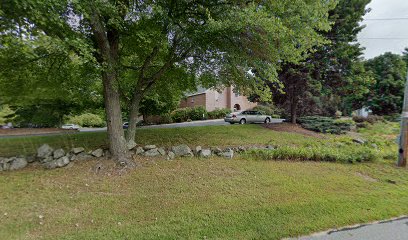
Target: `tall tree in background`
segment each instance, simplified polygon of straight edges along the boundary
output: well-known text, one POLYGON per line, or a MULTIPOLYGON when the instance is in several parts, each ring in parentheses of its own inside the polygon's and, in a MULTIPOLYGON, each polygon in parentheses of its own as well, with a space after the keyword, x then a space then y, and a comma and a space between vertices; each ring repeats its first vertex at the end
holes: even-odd
POLYGON ((408 47, 404 49, 403 54, 403 58, 406 63, 407 67, 408 65, 408 47))
POLYGON ((280 78, 284 86, 283 93, 273 85, 273 94, 274 102, 285 108, 290 114, 291 121, 295 123, 298 115, 308 115, 317 114, 330 115, 334 114, 337 110, 350 111, 352 107, 356 107, 358 101, 352 98, 343 97, 352 94, 362 95, 369 90, 364 86, 372 80, 365 71, 361 62, 362 48, 357 42, 357 35, 363 27, 359 24, 367 11, 366 6, 371 0, 340 0, 335 8, 329 12, 329 18, 333 23, 332 29, 326 33, 321 33, 327 38, 328 42, 321 46, 314 49, 306 60, 299 64, 285 63, 285 65, 280 73, 280 78))
POLYGON ((366 61, 366 68, 371 71, 375 80, 375 83, 370 85, 370 91, 365 102, 373 113, 379 115, 385 115, 398 114, 402 111, 402 107, 407 70, 407 64, 404 60, 404 57, 400 55, 391 53, 389 52, 366 61))
MULTIPOLYGON (((29 0, 23 1, 5 0, 0 3, 0 24, 2 47, 8 48, 10 40, 19 39, 25 47, 34 49, 41 45, 40 39, 53 43, 69 56, 66 60, 79 59, 82 63, 92 65, 94 71, 99 73, 103 89, 107 121, 109 146, 113 157, 123 164, 129 164, 126 143, 134 140, 140 101, 151 89, 162 81, 181 81, 174 76, 179 70, 198 78, 197 84, 212 85, 218 84, 235 85, 262 91, 262 80, 277 81, 276 74, 280 61, 298 62, 310 48, 323 42, 317 31, 325 31, 329 29, 327 13, 334 5, 333 1, 319 0, 271 1, 254 1, 218 0, 208 1, 170 0, 148 1, 110 0, 85 1, 51 0, 45 1, 29 0), (126 140, 122 127, 122 112, 123 98, 129 102, 129 128, 126 140), (249 73, 254 69, 259 70, 257 75, 249 73)), ((39 56, 32 56, 32 62, 39 56)), ((52 64, 51 69, 58 68, 52 64)))

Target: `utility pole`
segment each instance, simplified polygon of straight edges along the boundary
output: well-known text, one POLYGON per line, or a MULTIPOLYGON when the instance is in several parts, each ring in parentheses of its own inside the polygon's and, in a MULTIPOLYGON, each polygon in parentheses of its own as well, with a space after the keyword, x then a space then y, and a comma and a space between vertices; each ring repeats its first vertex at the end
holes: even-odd
POLYGON ((405 167, 407 165, 408 151, 408 72, 407 74, 407 78, 405 86, 404 97, 403 108, 401 118, 401 131, 399 145, 399 158, 397 164, 397 166, 401 167, 405 167))

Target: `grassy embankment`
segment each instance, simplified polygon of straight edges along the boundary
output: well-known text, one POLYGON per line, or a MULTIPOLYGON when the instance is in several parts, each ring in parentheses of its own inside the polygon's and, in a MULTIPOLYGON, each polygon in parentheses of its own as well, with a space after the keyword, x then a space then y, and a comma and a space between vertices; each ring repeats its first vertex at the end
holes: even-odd
MULTIPOLYGON (((379 160, 371 163, 347 164, 321 162, 277 161, 254 160, 249 154, 229 160, 219 158, 203 159, 178 159, 171 161, 141 159, 144 166, 121 176, 109 168, 109 162, 104 163, 107 169, 97 174, 90 170, 96 161, 78 162, 71 167, 47 171, 37 167, 31 167, 21 171, 0 173, 1 192, 0 199, 0 239, 201 239, 205 238, 232 239, 278 239, 284 237, 301 235, 330 228, 398 216, 408 213, 408 171, 393 167, 396 147, 395 141, 398 125, 378 124, 360 132, 372 144, 377 144, 379 160)), ((144 129, 140 131, 140 143, 170 146, 179 143, 207 146, 222 145, 270 144, 284 146, 312 147, 325 146, 332 148, 352 147, 349 137, 328 136, 324 139, 288 133, 273 132, 254 125, 242 126, 212 127, 177 129, 144 129)), ((14 139, 0 140, 0 145, 12 150, 12 144, 25 146, 27 153, 44 141, 52 139, 51 144, 70 147, 84 141, 78 136, 69 140, 53 137, 48 139, 40 138, 28 140, 24 144, 14 139)), ((89 142, 94 147, 105 143, 103 134, 96 133, 89 142)))

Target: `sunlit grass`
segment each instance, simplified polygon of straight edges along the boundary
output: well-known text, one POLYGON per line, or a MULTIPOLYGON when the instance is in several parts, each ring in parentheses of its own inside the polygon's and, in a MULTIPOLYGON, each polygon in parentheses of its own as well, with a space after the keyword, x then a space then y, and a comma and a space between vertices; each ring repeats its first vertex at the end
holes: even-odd
POLYGON ((284 237, 301 235, 330 228, 392 217, 408 213, 408 207, 405 203, 408 199, 408 174, 406 170, 382 164, 347 164, 303 162, 248 161, 242 158, 233 160, 214 158, 207 160, 195 160, 181 159, 173 161, 161 161, 151 162, 143 167, 122 176, 95 175, 90 170, 96 162, 86 162, 76 163, 73 167, 48 171, 40 169, 26 169, 22 171, 2 173, 0 179, 2 190, 0 197, 0 239, 196 239, 211 238, 242 239, 278 239, 284 237), (389 180, 397 181, 393 185, 389 180))

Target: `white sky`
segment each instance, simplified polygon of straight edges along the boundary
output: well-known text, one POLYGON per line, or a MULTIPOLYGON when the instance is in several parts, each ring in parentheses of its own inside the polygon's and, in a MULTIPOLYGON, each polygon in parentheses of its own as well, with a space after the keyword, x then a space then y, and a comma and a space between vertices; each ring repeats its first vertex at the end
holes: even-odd
MULTIPOLYGON (((386 52, 391 52, 401 54, 404 48, 408 47, 408 19, 403 20, 380 20, 376 21, 372 20, 364 20, 363 22, 366 26, 357 37, 362 46, 366 48, 364 52, 364 57, 367 59, 372 58, 386 52), (368 38, 406 38, 404 39, 366 39, 368 38)), ((408 0, 372 0, 368 6, 372 10, 365 15, 364 19, 393 18, 408 18, 408 0)))

